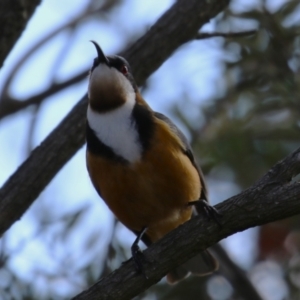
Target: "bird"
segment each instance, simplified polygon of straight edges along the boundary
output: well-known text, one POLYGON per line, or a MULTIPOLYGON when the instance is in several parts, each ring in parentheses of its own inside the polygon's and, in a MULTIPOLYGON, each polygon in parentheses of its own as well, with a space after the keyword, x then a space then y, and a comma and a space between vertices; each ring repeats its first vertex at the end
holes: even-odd
MULTIPOLYGON (((106 56, 97 42, 91 41, 95 46, 97 54, 89 74, 87 119, 86 126, 86 159, 87 169, 92 183, 97 192, 117 218, 122 223, 135 234, 136 238, 131 248, 132 255, 137 271, 144 272, 139 244, 141 240, 148 247, 174 229, 192 218, 199 211, 217 219, 218 213, 208 202, 207 190, 201 170, 196 163, 192 150, 185 136, 169 118, 162 114, 153 110, 143 98, 135 82, 129 63, 122 57, 116 55, 106 56)), ((167 281, 171 284, 176 283, 191 273, 198 275, 207 275, 218 269, 218 262, 208 250, 204 250, 192 259, 167 274, 167 281)))

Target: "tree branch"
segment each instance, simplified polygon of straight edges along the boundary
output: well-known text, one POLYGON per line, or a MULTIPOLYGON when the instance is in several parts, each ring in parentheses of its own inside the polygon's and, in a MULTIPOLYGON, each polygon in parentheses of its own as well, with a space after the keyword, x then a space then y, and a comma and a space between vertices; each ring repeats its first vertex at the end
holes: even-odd
MULTIPOLYGON (((4 117, 17 112, 31 105, 37 105, 43 102, 47 98, 68 87, 81 81, 87 77, 88 70, 82 71, 73 77, 62 82, 54 82, 44 91, 32 96, 25 100, 20 100, 10 97, 7 92, 13 78, 17 72, 17 68, 15 68, 9 77, 2 92, 2 95, 0 103, 0 119, 4 117)), ((195 39, 199 40, 211 38, 215 37, 234 38, 247 36, 255 34, 258 31, 254 30, 240 32, 228 33, 215 32, 209 33, 202 32, 196 35, 195 39)), ((26 54, 17 64, 19 66, 23 64, 26 60, 30 54, 26 54)), ((39 42, 38 45, 42 44, 48 40, 49 36, 42 40, 43 43, 39 42)), ((31 54, 34 50, 33 49, 37 49, 37 46, 27 52, 31 54)), ((61 28, 50 35, 53 36, 55 32, 60 32, 61 28)))
MULTIPOLYGON (((31 105, 36 105, 41 103, 48 97, 70 86, 79 82, 87 77, 88 70, 81 71, 81 72, 69 79, 59 83, 53 82, 51 86, 44 91, 32 96, 25 100, 20 100, 10 97, 7 92, 9 85, 10 87, 11 82, 17 71, 15 68, 7 81, 5 88, 2 92, 2 96, 0 104, 0 119, 6 116, 14 113, 31 105)), ((225 33, 217 32, 207 33, 203 32, 196 35, 195 39, 199 40, 217 37, 231 38, 242 37, 252 35, 258 32, 255 30, 251 30, 247 31, 230 33, 225 33)), ((26 61, 26 59, 22 59, 17 65, 22 65, 22 63, 26 61)), ((29 49, 28 53, 32 53, 33 49, 29 49)), ((46 37, 43 42, 48 40, 46 37)), ((58 29, 55 33, 60 31, 58 29)), ((28 54, 24 57, 27 58, 28 54)))
POLYGON ((195 39, 200 40, 200 39, 204 39, 216 37, 232 38, 243 37, 248 36, 257 33, 257 30, 247 30, 249 31, 235 32, 224 33, 222 32, 214 32, 210 33, 206 32, 202 32, 198 33, 195 39))
MULTIPOLYGON (((87 103, 85 96, 79 103, 78 103, 61 123, 44 141, 41 145, 34 150, 30 156, 8 180, 0 190, 0 235, 2 235, 13 223, 19 219, 55 175, 62 167, 76 152, 84 143, 85 139, 85 119, 87 103)), ((156 23, 149 31, 126 51, 122 55, 128 59, 132 67, 137 82, 140 86, 151 73, 155 71, 172 53, 179 46, 195 37, 200 27, 227 6, 230 0, 212 0, 208 2, 204 0, 200 1, 178 0, 156 23)))
POLYGON ((177 2, 151 27, 149 31, 134 44, 129 50, 121 54, 126 57, 130 64, 138 85, 142 85, 149 76, 160 67, 163 62, 180 46, 189 41, 193 40, 197 35, 200 28, 212 18, 219 13, 229 4, 230 0, 212 1, 199 1, 177 0, 177 2), (141 68, 141 61, 143 66, 141 68))
MULTIPOLYGON (((46 90, 25 100, 19 100, 11 97, 9 91, 12 83, 17 73, 31 56, 54 37, 63 32, 70 34, 78 24, 94 14, 105 13, 114 5, 115 1, 106 0, 99 9, 91 9, 89 4, 81 12, 66 23, 54 29, 48 34, 33 44, 31 46, 25 53, 25 54, 16 61, 4 83, 2 90, 0 92, 0 119, 10 114, 14 113, 31 105, 35 105, 39 104, 48 97, 80 81, 86 77, 88 73, 88 70, 84 70, 71 78, 63 82, 58 82, 54 81, 46 90)), ((53 66, 53 71, 57 69, 53 66)), ((52 72, 54 76, 56 72, 52 72)))
POLYGON ((100 280, 86 291, 76 296, 72 300, 90 300, 131 299, 160 280, 170 270, 183 263, 208 247, 233 234, 249 228, 292 216, 300 213, 300 183, 291 180, 300 173, 300 148, 277 164, 264 176, 250 188, 216 206, 219 212, 223 215, 221 229, 213 220, 209 220, 201 215, 194 218, 171 232, 148 249, 144 251, 144 266, 148 279, 141 274, 137 274, 132 259, 126 262, 117 270, 100 280))
POLYGON ((0 3, 0 26, 1 30, 0 41, 0 69, 2 66, 4 61, 18 39, 21 35, 24 30, 36 7, 40 4, 41 0, 30 0, 26 1, 8 0, 2 0, 0 3))

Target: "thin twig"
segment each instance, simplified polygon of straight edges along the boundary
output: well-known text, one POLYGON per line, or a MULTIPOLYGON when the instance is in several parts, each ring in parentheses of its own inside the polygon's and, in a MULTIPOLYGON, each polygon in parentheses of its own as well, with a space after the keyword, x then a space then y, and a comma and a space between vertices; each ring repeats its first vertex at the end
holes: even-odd
POLYGON ((88 78, 88 71, 86 70, 79 73, 71 78, 59 83, 53 83, 49 88, 42 92, 27 99, 22 101, 12 98, 3 98, 0 104, 0 119, 27 107, 31 105, 35 105, 40 104, 47 98, 61 91, 66 88, 83 80, 88 78))
POLYGON ((216 32, 209 33, 207 32, 201 32, 196 35, 195 39, 197 39, 197 40, 210 38, 217 37, 232 38, 243 37, 256 34, 259 31, 255 30, 247 30, 249 31, 235 32, 228 33, 216 32))

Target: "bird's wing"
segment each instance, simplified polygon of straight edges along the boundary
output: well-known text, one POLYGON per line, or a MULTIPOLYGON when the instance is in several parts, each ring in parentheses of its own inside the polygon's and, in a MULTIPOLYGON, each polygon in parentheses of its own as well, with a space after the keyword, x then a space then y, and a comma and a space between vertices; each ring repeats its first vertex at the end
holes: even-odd
POLYGON ((206 184, 204 180, 204 177, 200 167, 197 164, 194 157, 192 149, 187 139, 180 129, 172 122, 169 118, 162 114, 157 112, 154 112, 154 116, 168 124, 168 125, 171 129, 179 138, 184 146, 183 152, 190 160, 193 165, 196 169, 198 173, 202 188, 201 191, 200 199, 208 202, 208 196, 206 184))

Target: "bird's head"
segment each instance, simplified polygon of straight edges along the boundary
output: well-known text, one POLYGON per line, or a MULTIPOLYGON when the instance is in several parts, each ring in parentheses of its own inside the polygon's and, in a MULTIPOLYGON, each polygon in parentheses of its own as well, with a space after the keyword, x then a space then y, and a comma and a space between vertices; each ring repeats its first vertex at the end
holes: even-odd
POLYGON ((124 104, 128 101, 134 101, 137 90, 137 87, 132 76, 128 62, 123 58, 119 56, 106 56, 99 45, 96 42, 92 41, 96 48, 98 56, 95 58, 93 66, 90 73, 88 92, 89 99, 89 103, 92 109, 99 112, 108 112, 124 104))

